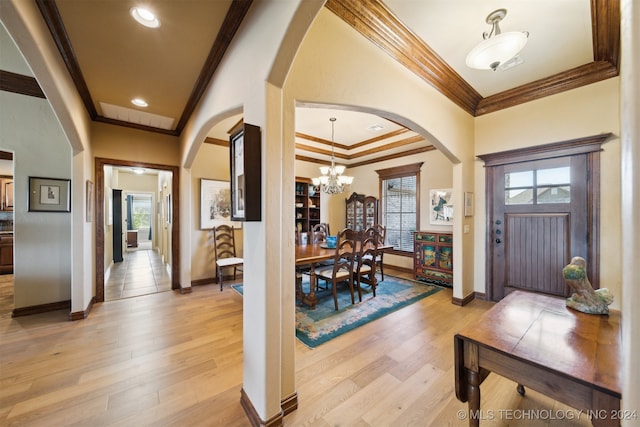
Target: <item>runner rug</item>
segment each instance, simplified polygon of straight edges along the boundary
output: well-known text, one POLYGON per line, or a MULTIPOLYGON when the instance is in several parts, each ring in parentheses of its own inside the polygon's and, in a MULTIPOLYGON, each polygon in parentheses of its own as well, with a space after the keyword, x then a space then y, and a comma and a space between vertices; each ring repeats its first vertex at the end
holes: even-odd
MULTIPOLYGON (((356 328, 387 315, 416 302, 443 289, 441 287, 421 282, 393 277, 385 274, 385 280, 378 283, 375 297, 367 285, 363 286, 362 302, 358 302, 357 290, 354 295, 356 303, 352 305, 348 287, 339 285, 338 290, 338 296, 339 310, 335 310, 334 305, 333 294, 331 290, 321 290, 317 292, 318 304, 314 310, 306 306, 296 306, 296 337, 308 347, 313 348, 356 328)), ((308 276, 303 276, 303 291, 308 292, 309 285, 308 276)), ((238 293, 243 294, 243 284, 231 285, 238 293)))

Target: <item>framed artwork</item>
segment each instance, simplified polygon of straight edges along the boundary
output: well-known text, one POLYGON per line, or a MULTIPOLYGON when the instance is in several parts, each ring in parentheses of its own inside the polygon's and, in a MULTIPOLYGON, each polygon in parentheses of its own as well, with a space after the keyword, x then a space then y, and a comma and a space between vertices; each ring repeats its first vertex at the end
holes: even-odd
POLYGON ((261 221, 261 142, 260 127, 244 123, 241 129, 231 135, 230 141, 231 201, 231 221, 261 221))
POLYGON ((474 206, 473 193, 471 192, 465 192, 464 195, 464 215, 465 217, 469 217, 473 216, 474 206))
POLYGON ((430 208, 429 212, 430 218, 430 224, 437 225, 453 225, 453 219, 454 211, 452 201, 452 189, 432 189, 430 192, 430 208))
POLYGON ((40 178, 42 177, 29 177, 29 202, 28 211, 33 212, 71 212, 70 195, 70 179, 40 178))
POLYGON ((86 183, 86 222, 92 222, 93 210, 93 183, 91 180, 87 180, 86 183))
POLYGON ((212 180, 204 178, 200 180, 201 193, 200 204, 200 230, 211 229, 222 224, 226 224, 237 228, 241 228, 242 222, 231 221, 231 196, 230 183, 226 181, 212 180))

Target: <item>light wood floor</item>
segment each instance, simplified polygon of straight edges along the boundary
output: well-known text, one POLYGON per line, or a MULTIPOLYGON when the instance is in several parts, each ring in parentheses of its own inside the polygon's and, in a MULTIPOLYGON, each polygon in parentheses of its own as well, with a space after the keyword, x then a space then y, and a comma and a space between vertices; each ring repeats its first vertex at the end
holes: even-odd
MULTIPOLYGON (((228 287, 221 293, 216 285, 195 286, 191 295, 166 292, 96 304, 87 319, 70 323, 67 312, 54 312, 18 318, 0 317, 0 425, 15 426, 249 426, 239 402, 242 379, 242 298, 228 287)), ((464 426, 468 423, 457 414, 467 406, 455 399, 453 369, 453 334, 464 325, 472 323, 492 304, 475 300, 464 308, 451 305, 451 291, 446 289, 403 309, 342 336, 312 350, 298 343, 296 367, 299 409, 285 418, 286 426, 464 426)), ((590 426, 584 415, 577 421, 578 412, 529 390, 524 398, 515 393, 515 383, 491 374, 482 386, 483 426, 590 426), (530 419, 535 409, 540 419, 530 419)))

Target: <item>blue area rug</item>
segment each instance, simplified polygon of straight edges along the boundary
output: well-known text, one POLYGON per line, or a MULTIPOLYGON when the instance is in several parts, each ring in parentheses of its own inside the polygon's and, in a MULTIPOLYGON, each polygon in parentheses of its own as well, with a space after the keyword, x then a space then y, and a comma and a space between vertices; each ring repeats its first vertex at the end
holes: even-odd
MULTIPOLYGON (((333 294, 331 290, 321 290, 317 292, 318 304, 313 310, 306 306, 296 306, 296 337, 309 347, 313 348, 354 329, 416 302, 443 289, 441 287, 421 282, 393 277, 386 275, 384 281, 379 282, 375 298, 369 286, 364 285, 362 291, 362 302, 358 302, 357 290, 355 293, 355 304, 351 304, 350 293, 346 285, 338 285, 338 295, 339 311, 334 310, 333 294)), ((309 287, 308 276, 303 276, 303 290, 308 293, 309 287)), ((231 285, 238 293, 242 294, 243 289, 241 284, 231 285)))

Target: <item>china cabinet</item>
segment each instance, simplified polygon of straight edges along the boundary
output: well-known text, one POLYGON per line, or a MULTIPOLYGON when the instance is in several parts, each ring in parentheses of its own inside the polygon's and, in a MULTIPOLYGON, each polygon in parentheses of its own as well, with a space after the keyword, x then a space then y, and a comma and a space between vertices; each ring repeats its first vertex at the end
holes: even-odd
POLYGON ((372 196, 366 196, 362 194, 353 193, 346 201, 346 227, 356 231, 362 231, 378 223, 378 199, 372 196))

